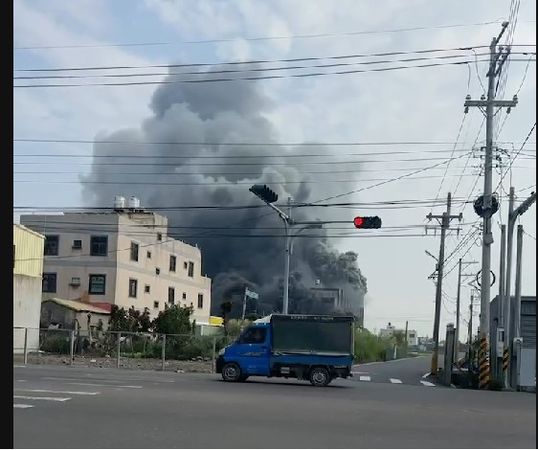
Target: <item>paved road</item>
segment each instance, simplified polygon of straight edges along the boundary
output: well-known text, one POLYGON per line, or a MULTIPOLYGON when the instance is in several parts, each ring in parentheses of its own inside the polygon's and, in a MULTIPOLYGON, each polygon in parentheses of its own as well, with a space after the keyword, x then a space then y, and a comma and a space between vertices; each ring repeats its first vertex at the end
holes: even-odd
POLYGON ((377 363, 367 363, 353 366, 353 370, 354 380, 366 382, 421 385, 432 387, 435 385, 425 378, 429 373, 431 360, 431 356, 422 356, 420 357, 409 358, 377 363))
MULTIPOLYGON (((215 375, 182 374, 110 369, 40 366, 14 367, 14 419, 14 444, 18 448, 320 448, 535 448, 536 426, 535 394, 469 391, 440 387, 430 388, 420 384, 363 382, 339 379, 327 388, 314 388, 303 382, 259 379, 239 384, 224 383, 215 375)), ((386 370, 375 365, 377 371, 386 370)))

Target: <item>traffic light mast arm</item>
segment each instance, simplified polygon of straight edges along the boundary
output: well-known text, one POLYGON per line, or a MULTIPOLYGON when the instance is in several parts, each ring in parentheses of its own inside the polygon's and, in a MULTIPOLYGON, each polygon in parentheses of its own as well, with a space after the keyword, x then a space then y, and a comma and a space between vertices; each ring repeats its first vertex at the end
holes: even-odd
POLYGON ((290 218, 288 214, 287 214, 281 210, 276 206, 270 203, 266 202, 265 203, 278 213, 282 220, 288 224, 292 224, 293 223, 290 218))

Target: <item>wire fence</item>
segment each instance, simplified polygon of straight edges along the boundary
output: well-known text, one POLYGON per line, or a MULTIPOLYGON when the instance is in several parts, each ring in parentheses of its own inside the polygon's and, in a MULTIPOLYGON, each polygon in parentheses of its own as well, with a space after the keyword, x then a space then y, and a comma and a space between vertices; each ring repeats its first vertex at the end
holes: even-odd
POLYGON ((214 372, 216 357, 220 349, 232 342, 234 338, 221 333, 210 336, 199 336, 191 334, 170 334, 118 331, 51 329, 45 329, 14 327, 14 357, 28 364, 62 363, 71 365, 76 364, 88 364, 100 367, 135 368, 165 370, 179 370, 187 364, 196 366, 194 371, 214 372))

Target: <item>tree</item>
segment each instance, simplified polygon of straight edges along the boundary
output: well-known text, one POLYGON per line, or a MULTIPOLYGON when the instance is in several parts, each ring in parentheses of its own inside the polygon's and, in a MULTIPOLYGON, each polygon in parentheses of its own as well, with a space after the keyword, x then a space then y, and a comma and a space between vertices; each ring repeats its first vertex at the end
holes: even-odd
POLYGON ((157 317, 153 322, 153 329, 156 333, 169 334, 191 334, 191 325, 189 320, 193 310, 192 307, 183 307, 179 305, 173 305, 169 307, 166 307, 164 311, 160 311, 157 317))

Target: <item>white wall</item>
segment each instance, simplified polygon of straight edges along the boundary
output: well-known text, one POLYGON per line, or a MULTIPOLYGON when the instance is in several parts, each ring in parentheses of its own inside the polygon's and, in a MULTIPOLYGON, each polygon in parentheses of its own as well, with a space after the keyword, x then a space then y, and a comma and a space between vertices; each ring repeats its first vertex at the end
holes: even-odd
POLYGON ((14 327, 25 327, 29 328, 28 335, 28 349, 33 352, 39 348, 39 331, 41 300, 41 292, 42 282, 41 278, 24 276, 25 275, 14 275, 13 280, 13 305, 14 347, 14 353, 23 353, 24 345, 24 330, 17 329, 14 327))

